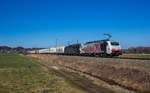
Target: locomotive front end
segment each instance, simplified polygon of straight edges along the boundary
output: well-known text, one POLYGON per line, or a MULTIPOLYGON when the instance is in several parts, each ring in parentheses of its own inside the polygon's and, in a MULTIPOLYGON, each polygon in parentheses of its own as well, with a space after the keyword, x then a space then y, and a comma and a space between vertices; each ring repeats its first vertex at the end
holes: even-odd
POLYGON ((120 42, 113 41, 109 41, 108 44, 108 49, 107 47, 108 51, 107 49, 108 53, 109 54, 113 56, 118 56, 122 54, 121 47, 119 43, 120 42))

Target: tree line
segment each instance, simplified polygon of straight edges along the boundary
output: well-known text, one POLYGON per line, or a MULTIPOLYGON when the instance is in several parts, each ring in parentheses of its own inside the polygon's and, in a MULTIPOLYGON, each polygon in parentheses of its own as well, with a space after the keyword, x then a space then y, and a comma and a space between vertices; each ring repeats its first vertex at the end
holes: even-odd
POLYGON ((139 53, 150 54, 150 47, 131 47, 127 49, 123 49, 123 53, 139 53))
POLYGON ((30 48, 18 47, 14 47, 14 48, 6 46, 0 46, 0 53, 22 53, 28 51, 39 49, 43 49, 41 48, 30 48))

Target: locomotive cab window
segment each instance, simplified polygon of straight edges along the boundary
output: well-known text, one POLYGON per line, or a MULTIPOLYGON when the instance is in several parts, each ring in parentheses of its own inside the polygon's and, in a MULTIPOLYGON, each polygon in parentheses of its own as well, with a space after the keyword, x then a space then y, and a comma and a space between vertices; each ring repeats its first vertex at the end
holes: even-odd
POLYGON ((116 46, 120 44, 117 42, 111 42, 111 46, 112 45, 116 46))

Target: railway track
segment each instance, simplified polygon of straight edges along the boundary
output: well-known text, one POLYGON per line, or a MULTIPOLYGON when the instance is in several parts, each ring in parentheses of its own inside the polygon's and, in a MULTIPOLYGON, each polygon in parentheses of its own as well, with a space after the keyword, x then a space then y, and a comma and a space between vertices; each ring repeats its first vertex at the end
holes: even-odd
POLYGON ((120 59, 127 59, 140 60, 150 60, 150 58, 135 58, 123 57, 115 57, 113 58, 120 59))
POLYGON ((54 54, 44 53, 40 53, 43 55, 56 55, 60 56, 58 55, 63 56, 74 56, 85 57, 89 57, 102 58, 115 59, 125 59, 138 60, 150 60, 150 58, 145 58, 131 57, 109 57, 111 56, 104 57, 96 55, 73 55, 59 54, 54 54))
POLYGON ((139 58, 127 57, 105 57, 93 56, 80 56, 83 57, 91 57, 100 58, 113 59, 125 59, 138 60, 150 60, 150 58, 139 58))
POLYGON ((125 59, 138 60, 150 60, 150 58, 142 58, 130 57, 104 57, 96 56, 92 56, 88 55, 90 56, 77 55, 60 55, 63 56, 74 56, 85 57, 89 57, 102 58, 115 59, 125 59))

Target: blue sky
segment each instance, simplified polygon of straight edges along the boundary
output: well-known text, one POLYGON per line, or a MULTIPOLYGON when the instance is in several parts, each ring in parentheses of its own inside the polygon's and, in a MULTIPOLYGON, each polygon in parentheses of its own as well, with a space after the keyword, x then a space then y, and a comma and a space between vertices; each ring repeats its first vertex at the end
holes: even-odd
POLYGON ((57 38, 59 45, 63 45, 67 44, 67 41, 71 41, 74 43, 78 40, 82 43, 87 41, 94 40, 100 40, 105 38, 104 33, 108 33, 112 35, 112 39, 120 42, 123 48, 133 47, 138 46, 150 46, 150 0, 0 0, 0 45, 6 45, 14 47, 18 46, 31 47, 47 47, 54 46, 57 38))

